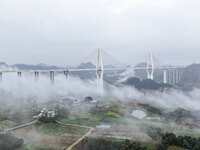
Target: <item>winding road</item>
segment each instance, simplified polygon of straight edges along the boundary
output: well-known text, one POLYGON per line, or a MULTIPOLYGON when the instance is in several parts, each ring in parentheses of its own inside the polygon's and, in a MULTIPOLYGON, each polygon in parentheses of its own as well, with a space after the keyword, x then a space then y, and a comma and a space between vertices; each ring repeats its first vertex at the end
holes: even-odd
MULTIPOLYGON (((80 125, 75 124, 63 123, 59 121, 56 121, 57 123, 63 125, 67 125, 77 127, 84 128, 88 128, 89 130, 86 134, 81 137, 75 142, 67 148, 64 150, 72 150, 72 148, 78 144, 80 142, 86 137, 89 136, 94 129, 93 127, 80 125)), ((7 129, 6 129, 2 132, 0 132, 0 134, 3 133, 15 130, 26 127, 27 126, 31 125, 37 122, 39 120, 34 120, 34 121, 21 125, 7 129)))
POLYGON ((64 123, 57 121, 56 122, 62 125, 68 125, 76 127, 86 128, 90 129, 89 130, 86 134, 81 137, 75 142, 67 148, 64 150, 72 150, 72 148, 78 144, 80 142, 86 137, 89 136, 94 129, 93 127, 87 126, 78 125, 74 124, 64 123))

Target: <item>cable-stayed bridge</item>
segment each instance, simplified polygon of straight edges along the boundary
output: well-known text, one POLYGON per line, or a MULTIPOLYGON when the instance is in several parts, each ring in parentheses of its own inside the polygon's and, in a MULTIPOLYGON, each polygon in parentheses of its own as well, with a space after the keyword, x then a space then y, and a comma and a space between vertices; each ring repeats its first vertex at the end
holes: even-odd
POLYGON ((2 80, 2 76, 5 72, 6 73, 16 72, 19 78, 21 78, 23 72, 33 72, 36 80, 39 80, 39 75, 40 73, 49 72, 50 74, 50 80, 52 84, 54 83, 54 79, 56 71, 57 72, 63 72, 66 77, 67 77, 69 72, 84 71, 95 71, 96 73, 97 81, 97 85, 102 87, 103 83, 104 71, 109 71, 114 70, 112 71, 122 70, 120 71, 127 70, 145 70, 147 75, 148 80, 149 79, 154 79, 154 71, 157 70, 163 70, 163 83, 168 83, 173 84, 178 83, 181 79, 183 75, 183 70, 186 66, 166 66, 158 65, 155 60, 156 60, 152 53, 149 53, 146 59, 142 61, 146 63, 146 66, 128 65, 123 64, 119 61, 100 48, 99 48, 86 57, 79 63, 78 63, 76 67, 63 69, 33 70, 19 70, 15 69, 11 70, 0 70, 0 80, 2 80), (96 67, 83 68, 79 68, 78 66, 83 63, 87 63, 90 62, 96 67))

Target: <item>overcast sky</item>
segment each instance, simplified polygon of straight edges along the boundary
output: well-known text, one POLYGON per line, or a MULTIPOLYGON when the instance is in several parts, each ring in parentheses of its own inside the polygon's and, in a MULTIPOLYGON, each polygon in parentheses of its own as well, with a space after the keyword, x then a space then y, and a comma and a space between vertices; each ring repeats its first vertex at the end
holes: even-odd
POLYGON ((0 0, 0 61, 4 61, 10 64, 20 63, 35 64, 40 63, 53 64, 63 66, 75 64, 100 46, 107 52, 122 62, 128 64, 132 64, 145 57, 147 52, 152 51, 153 53, 162 64, 189 64, 193 62, 200 62, 200 0, 0 0))

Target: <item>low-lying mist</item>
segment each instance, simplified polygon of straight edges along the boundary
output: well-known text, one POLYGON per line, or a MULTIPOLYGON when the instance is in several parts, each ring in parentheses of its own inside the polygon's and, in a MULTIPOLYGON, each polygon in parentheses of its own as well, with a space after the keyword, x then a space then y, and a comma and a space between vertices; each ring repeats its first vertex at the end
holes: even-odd
MULTIPOLYGON (((41 103, 50 100, 60 100, 58 99, 69 97, 77 99, 86 97, 87 96, 91 96, 97 99, 97 93, 96 80, 82 80, 77 77, 69 76, 66 80, 66 77, 62 74, 55 74, 55 80, 54 85, 51 85, 49 75, 45 74, 40 74, 38 82, 35 79, 33 73, 24 73, 21 78, 17 77, 16 73, 4 73, 2 81, 0 84, 0 104, 19 105, 29 99, 35 99, 39 103, 41 103)), ((117 87, 104 82, 104 93, 100 99, 105 101, 112 100, 119 100, 122 102, 135 101, 149 104, 154 105, 171 110, 178 108, 183 108, 189 110, 195 110, 200 111, 200 90, 198 89, 188 92, 172 89, 166 92, 161 92, 157 91, 146 93, 139 91, 132 87, 127 86, 123 86, 117 87)))

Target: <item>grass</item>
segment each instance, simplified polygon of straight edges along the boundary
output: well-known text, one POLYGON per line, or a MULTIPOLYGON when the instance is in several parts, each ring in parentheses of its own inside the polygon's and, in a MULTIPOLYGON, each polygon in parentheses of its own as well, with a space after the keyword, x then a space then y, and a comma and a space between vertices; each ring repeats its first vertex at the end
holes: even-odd
POLYGON ((12 127, 13 126, 17 125, 15 122, 7 120, 3 120, 5 121, 0 122, 0 126, 4 128, 12 127))
POLYGON ((24 150, 37 150, 34 148, 32 143, 29 143, 25 145, 23 149, 24 150))
POLYGON ((81 118, 77 118, 75 119, 62 119, 61 122, 65 123, 76 124, 90 126, 94 127, 95 126, 99 124, 99 119, 95 119, 91 118, 87 120, 88 119, 81 118))
MULTIPOLYGON (((116 142, 123 142, 126 140, 124 139, 115 138, 103 137, 88 137, 91 138, 102 139, 107 141, 116 142)), ((151 143, 137 141, 133 141, 136 142, 142 145, 142 146, 146 146, 147 147, 151 150, 154 150, 155 149, 155 145, 151 143)))
POLYGON ((7 128, 9 126, 2 123, 0 123, 0 127, 7 128))
POLYGON ((95 127, 97 125, 101 122, 115 122, 120 120, 120 116, 114 112, 110 112, 110 111, 101 115, 99 114, 95 114, 89 115, 91 116, 87 119, 83 118, 74 118, 62 119, 61 122, 66 123, 77 124, 82 125, 91 126, 95 127))
POLYGON ((25 145, 23 149, 24 150, 52 150, 54 149, 42 148, 37 148, 33 146, 33 143, 29 143, 25 145))
POLYGON ((146 104, 138 103, 138 107, 139 106, 147 111, 149 115, 163 115, 163 110, 160 109, 156 107, 152 106, 148 104, 146 104))
MULTIPOLYGON (((105 141, 102 143, 106 143, 108 142, 112 145, 114 143, 118 145, 119 144, 125 142, 125 139, 114 138, 104 137, 96 137, 90 136, 86 139, 90 141, 89 143, 93 141, 94 143, 92 144, 98 143, 98 139, 100 141, 105 141)), ((133 141, 140 144, 142 145, 140 146, 147 147, 148 147, 148 150, 155 150, 155 145, 151 143, 143 142, 133 141)), ((81 143, 77 146, 72 149, 73 150, 78 150, 83 146, 84 146, 85 143, 83 143, 85 142, 81 143)), ((116 150, 116 147, 115 148, 116 150)))
POLYGON ((70 117, 72 118, 62 119, 61 122, 66 123, 76 124, 90 126, 96 127, 94 126, 99 125, 100 122, 117 122, 122 121, 122 117, 125 112, 121 109, 117 107, 112 107, 110 108, 101 110, 97 110, 95 109, 90 112, 87 117, 89 118, 82 118, 74 116, 70 117))
POLYGON ((66 125, 62 125, 55 123, 41 123, 37 125, 36 125, 38 132, 44 134, 56 136, 60 136, 64 134, 64 133, 68 133, 73 134, 82 135, 88 132, 89 129, 77 127, 66 125))

